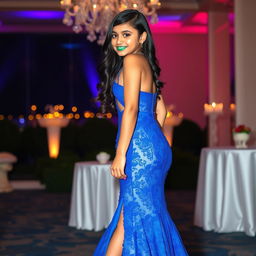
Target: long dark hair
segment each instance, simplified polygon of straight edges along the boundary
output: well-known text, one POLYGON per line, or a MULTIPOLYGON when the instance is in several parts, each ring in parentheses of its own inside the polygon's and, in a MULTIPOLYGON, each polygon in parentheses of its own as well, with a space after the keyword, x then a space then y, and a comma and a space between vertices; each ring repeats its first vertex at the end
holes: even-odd
POLYGON ((105 113, 108 111, 112 112, 113 110, 116 111, 114 99, 114 96, 112 92, 112 85, 118 73, 123 65, 123 57, 120 57, 114 50, 111 44, 113 27, 128 22, 133 28, 137 29, 140 36, 144 31, 147 33, 147 37, 145 41, 142 46, 142 51, 144 55, 148 60, 152 70, 153 78, 157 88, 157 94, 161 94, 161 88, 163 87, 163 83, 158 78, 160 74, 161 69, 158 65, 158 61, 155 55, 155 47, 153 41, 151 32, 147 21, 144 15, 140 12, 136 10, 132 9, 128 9, 117 14, 109 26, 105 41, 103 45, 103 60, 98 69, 100 77, 100 83, 96 85, 99 92, 96 100, 101 102, 101 112, 105 113))

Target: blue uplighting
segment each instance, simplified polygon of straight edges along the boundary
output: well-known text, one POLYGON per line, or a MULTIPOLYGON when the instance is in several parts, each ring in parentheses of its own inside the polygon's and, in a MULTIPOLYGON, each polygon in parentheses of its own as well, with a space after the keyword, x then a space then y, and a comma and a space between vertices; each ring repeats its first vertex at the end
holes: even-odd
POLYGON ((65 49, 80 49, 82 46, 82 44, 76 43, 63 43, 65 44, 61 44, 61 47, 65 49))
POLYGON ((17 17, 32 19, 59 19, 63 18, 64 12, 65 11, 47 11, 49 10, 36 11, 30 10, 32 11, 18 11, 10 12, 11 15, 17 17))
POLYGON ((25 123, 25 119, 23 118, 19 118, 19 122, 20 124, 24 124, 25 123))

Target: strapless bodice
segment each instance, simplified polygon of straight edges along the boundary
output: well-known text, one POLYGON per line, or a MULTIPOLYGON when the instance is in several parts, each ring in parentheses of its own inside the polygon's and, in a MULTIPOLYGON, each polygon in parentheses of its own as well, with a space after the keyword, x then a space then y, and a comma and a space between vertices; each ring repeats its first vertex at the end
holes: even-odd
MULTIPOLYGON (((148 92, 140 91, 139 96, 139 103, 138 112, 143 112, 154 113, 155 109, 155 105, 157 96, 157 93, 152 93, 148 92)), ((113 84, 112 90, 114 95, 120 103, 124 106, 125 106, 124 99, 124 86, 121 85, 115 82, 113 84)), ((116 102, 116 106, 119 113, 123 113, 122 112, 116 102)))

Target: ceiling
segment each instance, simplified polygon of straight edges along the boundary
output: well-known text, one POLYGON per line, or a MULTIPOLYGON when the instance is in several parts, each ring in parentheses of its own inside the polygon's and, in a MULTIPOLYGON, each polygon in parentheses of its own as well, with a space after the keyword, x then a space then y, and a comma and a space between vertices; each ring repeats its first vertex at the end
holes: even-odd
MULTIPOLYGON (((62 19, 65 12, 60 8, 60 4, 58 0, 0 0, 0 32, 6 32, 10 33, 21 32, 59 32, 61 33, 72 32, 72 29, 62 24, 62 19)), ((156 27, 158 30, 166 25, 173 30, 180 28, 191 27, 191 26, 203 28, 207 25, 207 12, 210 11, 233 12, 233 0, 161 0, 162 5, 158 11, 160 23, 156 27)))
MULTIPOLYGON (((183 10, 194 10, 207 9, 216 10, 216 9, 220 10, 224 10, 232 8, 234 0, 161 0, 162 6, 161 11, 166 12, 183 10)), ((9 10, 32 10, 39 9, 57 10, 61 7, 58 0, 45 0, 41 1, 37 0, 0 0, 0 11, 9 10)))

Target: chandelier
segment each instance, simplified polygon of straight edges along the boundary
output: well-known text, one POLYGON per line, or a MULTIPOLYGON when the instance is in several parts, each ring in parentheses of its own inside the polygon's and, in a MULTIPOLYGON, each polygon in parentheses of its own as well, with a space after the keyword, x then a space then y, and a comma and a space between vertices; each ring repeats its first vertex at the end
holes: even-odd
POLYGON ((108 27, 115 15, 122 11, 126 9, 135 9, 141 12, 147 16, 151 16, 150 22, 154 24, 158 22, 157 10, 161 4, 159 0, 150 0, 149 2, 146 0, 61 0, 61 5, 65 12, 63 20, 63 23, 68 26, 72 26, 74 32, 79 33, 84 30, 87 32, 87 39, 92 42, 96 40, 98 44, 103 45, 108 28, 108 27))

